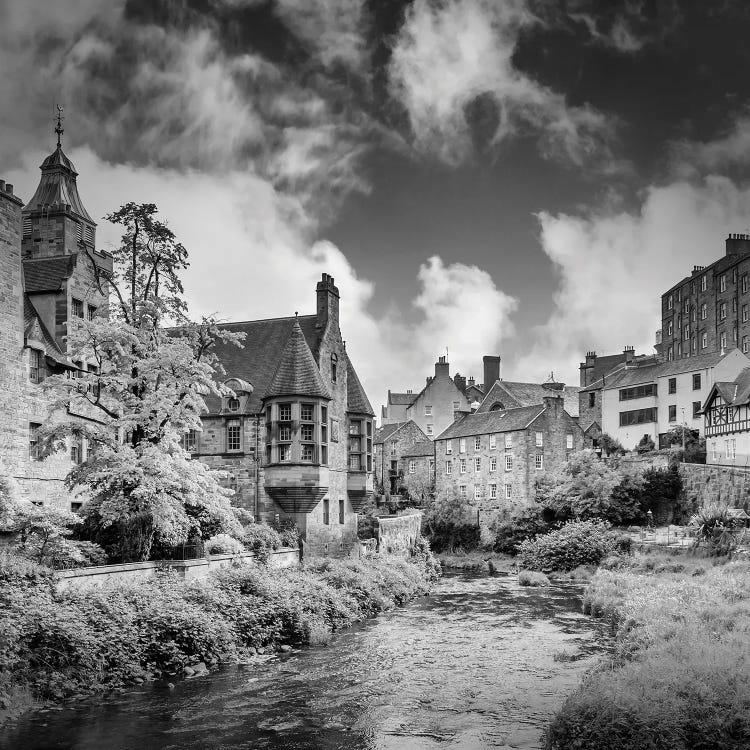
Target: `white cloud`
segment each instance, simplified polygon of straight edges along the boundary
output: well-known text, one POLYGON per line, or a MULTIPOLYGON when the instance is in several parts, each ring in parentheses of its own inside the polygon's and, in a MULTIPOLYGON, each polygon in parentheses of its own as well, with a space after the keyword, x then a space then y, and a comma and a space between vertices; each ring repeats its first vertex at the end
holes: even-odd
POLYGON ((577 364, 586 351, 593 349, 601 353, 617 353, 627 345, 634 345, 639 353, 653 353, 654 333, 660 326, 660 297, 665 290, 690 274, 694 265, 707 265, 724 254, 724 238, 732 231, 744 231, 750 215, 750 187, 736 185, 726 178, 713 176, 695 184, 680 182, 647 190, 638 212, 604 210, 580 216, 539 214, 542 247, 555 266, 560 277, 553 313, 547 323, 535 330, 535 343, 515 369, 529 377, 553 371, 569 383, 578 383, 577 364))
POLYGON ((409 115, 416 149, 436 154, 449 164, 458 164, 471 156, 473 148, 470 124, 465 109, 480 95, 491 97, 497 108, 497 125, 491 140, 495 146, 519 131, 529 131, 541 135, 543 155, 579 164, 601 156, 608 167, 613 166, 607 143, 611 136, 611 125, 602 114, 588 107, 569 107, 563 96, 542 85, 514 67, 512 59, 521 29, 539 21, 529 11, 524 0, 498 3, 491 0, 449 0, 439 3, 432 0, 416 0, 408 11, 394 47, 389 72, 393 95, 403 103, 409 115))
POLYGON ((677 173, 686 176, 707 171, 718 172, 736 167, 747 166, 750 162, 750 115, 744 114, 734 121, 731 127, 724 135, 705 142, 683 140, 673 145, 672 163, 677 173))

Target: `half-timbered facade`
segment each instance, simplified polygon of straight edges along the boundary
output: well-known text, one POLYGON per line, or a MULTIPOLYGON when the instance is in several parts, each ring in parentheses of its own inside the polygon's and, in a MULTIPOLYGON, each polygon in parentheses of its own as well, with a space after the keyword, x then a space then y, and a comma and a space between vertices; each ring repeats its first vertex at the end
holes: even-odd
POLYGON ((709 393, 703 408, 707 455, 707 463, 719 464, 750 465, 750 367, 742 370, 735 380, 716 382, 709 393))

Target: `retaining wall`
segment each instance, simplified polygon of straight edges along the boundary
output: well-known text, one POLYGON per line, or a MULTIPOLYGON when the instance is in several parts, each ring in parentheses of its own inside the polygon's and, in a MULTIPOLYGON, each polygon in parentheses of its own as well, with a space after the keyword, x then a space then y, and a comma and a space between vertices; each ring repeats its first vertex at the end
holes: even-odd
POLYGON ((693 503, 698 507, 709 502, 726 504, 732 507, 744 508, 747 512, 750 508, 750 470, 743 467, 683 463, 679 465, 679 471, 683 481, 683 489, 687 503, 693 503))
MULTIPOLYGON (((157 570, 169 569, 185 580, 192 580, 206 577, 210 572, 222 568, 230 567, 237 558, 246 561, 252 561, 255 556, 251 553, 243 553, 239 555, 213 555, 209 557, 182 561, 152 561, 91 567, 61 571, 57 573, 57 591, 101 586, 110 582, 127 583, 143 580, 154 576, 157 570)), ((271 553, 268 564, 272 568, 297 567, 300 563, 300 550, 295 548, 284 548, 271 553)))
POLYGON ((407 555, 415 546, 420 536, 422 513, 415 513, 410 515, 398 516, 383 516, 377 517, 376 535, 378 540, 378 551, 387 554, 407 555))

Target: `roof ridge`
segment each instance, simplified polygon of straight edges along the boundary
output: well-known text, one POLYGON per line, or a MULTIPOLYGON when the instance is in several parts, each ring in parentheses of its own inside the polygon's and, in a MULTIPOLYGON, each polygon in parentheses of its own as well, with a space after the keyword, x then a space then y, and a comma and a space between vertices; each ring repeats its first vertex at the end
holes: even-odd
POLYGON ((268 318, 251 320, 235 321, 219 322, 216 324, 220 326, 229 325, 243 325, 255 323, 260 323, 290 320, 300 320, 318 317, 314 314, 308 314, 310 315, 288 316, 283 316, 268 318))

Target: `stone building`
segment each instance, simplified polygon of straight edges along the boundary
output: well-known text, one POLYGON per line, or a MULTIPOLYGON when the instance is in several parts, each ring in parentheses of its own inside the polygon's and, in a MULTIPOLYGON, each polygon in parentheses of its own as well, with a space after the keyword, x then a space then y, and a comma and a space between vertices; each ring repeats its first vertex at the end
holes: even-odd
POLYGON ((544 471, 559 469, 571 453, 582 449, 584 444, 583 433, 577 422, 565 409, 563 393, 549 391, 538 404, 501 410, 492 410, 464 415, 435 439, 435 478, 437 496, 465 498, 467 511, 481 515, 511 512, 530 503, 534 496, 535 479, 544 471))
POLYGON ((424 440, 414 444, 411 448, 404 451, 402 459, 404 467, 403 486, 412 504, 422 506, 434 492, 435 486, 435 445, 433 441, 424 440))
POLYGON ((750 234, 730 234, 725 240, 725 255, 708 266, 695 266, 690 274, 666 291, 661 298, 661 329, 657 334, 657 352, 667 361, 737 348, 747 355, 750 351, 750 234))
POLYGON ((596 388, 600 389, 602 402, 602 430, 616 439, 628 450, 635 448, 644 435, 648 435, 657 447, 666 447, 666 435, 673 427, 684 426, 703 435, 704 427, 702 408, 714 383, 734 380, 744 368, 750 366, 750 360, 736 348, 726 353, 717 352, 671 361, 661 362, 654 358, 636 359, 605 378, 603 387, 596 382, 581 391, 585 394, 596 388))
POLYGON ((400 489, 404 484, 406 472, 405 456, 418 445, 429 441, 428 437, 412 419, 401 423, 384 425, 375 432, 374 445, 374 462, 375 484, 379 491, 388 496, 398 494, 400 489))
POLYGON ((406 412, 408 407, 413 401, 415 396, 411 388, 405 392, 395 392, 388 389, 387 403, 381 407, 381 425, 386 425, 399 424, 407 421, 406 412))
POLYGON ((112 273, 112 257, 95 249, 96 225, 84 207, 78 192, 76 168, 61 149, 59 128, 57 149, 41 164, 41 179, 33 196, 26 204, 14 194, 12 185, 0 180, 0 460, 4 470, 17 481, 23 496, 37 503, 77 508, 80 504, 64 489, 63 480, 75 463, 85 460, 87 448, 83 440, 71 440, 68 449, 40 460, 36 432, 48 416, 49 404, 39 385, 48 375, 67 372, 73 377, 77 371, 93 367, 95 363, 71 362, 67 356, 65 339, 68 321, 73 318, 107 313, 107 289, 97 282, 98 270, 112 273))
POLYGON ((317 286, 317 312, 310 315, 222 324, 222 329, 246 334, 243 349, 217 341, 216 351, 229 378, 224 382, 234 391, 234 397, 207 399, 208 412, 202 416, 202 431, 189 434, 185 439, 191 454, 211 467, 229 472, 229 486, 237 492, 232 502, 251 511, 258 520, 270 521, 277 517, 293 519, 305 539, 305 553, 334 555, 349 552, 357 538, 357 513, 373 490, 373 411, 345 349, 339 325, 339 292, 332 277, 325 273, 317 286))

